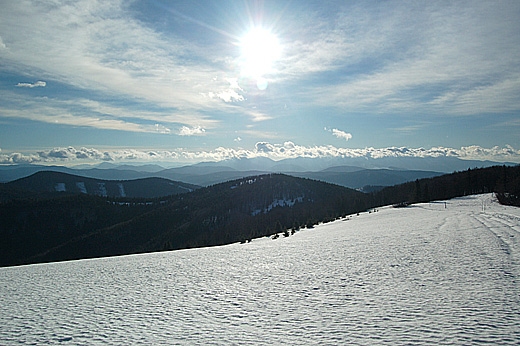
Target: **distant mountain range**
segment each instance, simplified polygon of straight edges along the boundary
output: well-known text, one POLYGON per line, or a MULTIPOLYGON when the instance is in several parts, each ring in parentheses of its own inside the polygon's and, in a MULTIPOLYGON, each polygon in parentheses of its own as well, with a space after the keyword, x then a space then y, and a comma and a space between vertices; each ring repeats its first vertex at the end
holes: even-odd
MULTIPOLYGON (((367 158, 299 158, 276 161, 262 157, 251 159, 235 159, 218 162, 206 162, 180 167, 166 169, 161 166, 151 164, 145 165, 115 164, 106 162, 96 166, 88 166, 84 165, 72 168, 60 166, 26 165, 16 165, 0 166, 0 182, 9 182, 38 172, 47 170, 71 174, 88 178, 106 180, 130 180, 148 178, 163 178, 199 186, 207 186, 248 176, 269 173, 281 173, 328 182, 355 189, 376 189, 418 179, 437 176, 446 173, 474 168, 487 167, 503 163, 487 161, 473 161, 463 160, 452 157, 426 158, 400 157, 388 157, 379 159, 367 158)), ((506 165, 515 165, 511 163, 506 165)))
POLYGON ((338 157, 308 158, 302 157, 287 159, 276 161, 266 158, 259 157, 248 159, 233 159, 217 162, 202 163, 196 164, 190 167, 206 168, 213 166, 223 166, 240 171, 264 171, 288 173, 291 172, 316 172, 326 170, 332 167, 343 167, 348 166, 357 169, 377 169, 410 170, 431 171, 445 173, 464 170, 471 168, 480 168, 506 164, 507 165, 516 165, 513 163, 502 163, 490 161, 464 160, 454 157, 394 157, 372 158, 363 156, 355 158, 349 157, 342 158, 338 157))

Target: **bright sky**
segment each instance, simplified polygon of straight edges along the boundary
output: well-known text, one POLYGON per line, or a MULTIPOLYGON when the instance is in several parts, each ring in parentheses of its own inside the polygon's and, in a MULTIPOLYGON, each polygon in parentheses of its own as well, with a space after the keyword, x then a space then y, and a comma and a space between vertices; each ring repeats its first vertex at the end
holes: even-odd
POLYGON ((520 162, 520 1, 200 1, 164 0, 130 1, 87 0, 73 1, 0 1, 0 163, 61 161, 69 163, 84 160, 204 161, 240 157, 267 156, 276 159, 299 156, 350 155, 384 155, 397 152, 409 155, 443 155, 520 162))

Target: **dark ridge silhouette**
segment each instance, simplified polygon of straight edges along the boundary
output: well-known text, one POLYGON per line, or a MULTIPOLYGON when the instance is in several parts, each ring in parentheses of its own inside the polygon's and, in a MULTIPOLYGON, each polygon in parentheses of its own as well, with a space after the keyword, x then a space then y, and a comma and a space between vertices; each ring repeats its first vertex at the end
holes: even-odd
POLYGON ((170 180, 163 178, 147 178, 131 180, 105 180, 89 178, 60 172, 50 171, 40 171, 29 176, 4 184, 7 188, 23 190, 27 192, 41 193, 62 192, 72 194, 84 193, 85 194, 114 197, 141 198, 152 198, 184 193, 186 193, 198 188, 200 186, 170 180))

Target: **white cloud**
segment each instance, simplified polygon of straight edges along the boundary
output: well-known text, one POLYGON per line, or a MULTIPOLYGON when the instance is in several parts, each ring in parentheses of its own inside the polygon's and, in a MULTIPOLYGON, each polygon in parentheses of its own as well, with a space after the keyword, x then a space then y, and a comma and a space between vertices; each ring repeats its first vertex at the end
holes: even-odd
POLYGON ((223 90, 215 93, 210 91, 208 94, 210 98, 216 97, 222 100, 227 103, 244 101, 245 100, 244 96, 238 93, 239 91, 243 93, 243 89, 239 86, 237 78, 227 78, 226 81, 230 84, 228 89, 223 90))
MULTIPOLYGON (((338 72, 327 87, 306 85, 307 91, 293 90, 308 98, 301 101, 338 106, 344 109, 363 109, 369 107, 378 111, 398 111, 429 107, 445 114, 475 113, 481 110, 516 110, 520 108, 518 99, 520 46, 516 40, 518 7, 514 2, 501 6, 496 6, 487 2, 477 2, 469 7, 462 3, 448 5, 434 2, 424 6, 413 6, 407 3, 371 4, 367 3, 334 5, 334 13, 295 13, 293 18, 288 14, 287 32, 282 34, 283 56, 276 65, 273 82, 300 81, 315 77, 317 72, 338 72), (370 65, 375 60, 378 64, 359 73, 359 64, 370 65), (409 93, 424 88, 429 90, 418 96, 409 93)), ((177 122, 188 126, 203 120, 202 112, 209 109, 228 110, 246 99, 246 93, 240 86, 232 66, 237 62, 231 51, 190 41, 174 33, 165 35, 133 17, 120 2, 84 0, 52 6, 37 1, 25 3, 15 1, 5 4, 0 20, 0 32, 10 44, 10 54, 2 57, 15 69, 44 72, 60 82, 89 90, 143 100, 160 106, 181 109, 192 116, 192 123, 177 122), (186 56, 190 56, 190 63, 184 63, 186 56)), ((256 121, 267 118, 252 115, 256 121)), ((330 11, 330 7, 323 5, 323 11, 330 11)))
POLYGON ((252 110, 246 113, 252 118, 252 121, 257 122, 264 121, 272 119, 272 116, 266 114, 260 111, 256 110, 252 110))
POLYGON ((159 133, 166 134, 170 134, 171 132, 171 130, 163 125, 159 124, 155 124, 155 131, 159 133))
POLYGON ((392 130, 397 132, 404 133, 410 133, 415 132, 422 129, 426 126, 428 125, 425 121, 424 123, 412 125, 403 126, 399 127, 392 128, 392 130))
POLYGON ((337 138, 344 139, 347 141, 351 139, 352 137, 353 136, 349 133, 342 131, 338 129, 332 129, 331 131, 333 135, 337 137, 337 138))
MULTIPOLYGON (((232 66, 233 62, 232 52, 187 39, 181 33, 170 33, 166 35, 134 17, 121 2, 107 2, 92 0, 82 0, 71 3, 57 3, 52 6, 38 1, 23 3, 11 2, 4 7, 0 14, 0 31, 10 43, 9 54, 3 54, 0 59, 14 71, 23 71, 28 74, 38 72, 66 87, 81 89, 88 98, 64 100, 64 96, 56 95, 52 106, 57 111, 40 116, 40 107, 34 107, 33 114, 21 116, 45 122, 53 122, 53 114, 68 114, 67 124, 76 126, 74 117, 78 115, 79 126, 85 126, 85 118, 98 117, 87 124, 92 127, 109 128, 114 121, 124 124, 119 129, 141 132, 155 130, 153 126, 135 126, 129 118, 162 124, 168 128, 183 125, 189 128, 199 126, 209 129, 219 125, 218 116, 226 112, 248 114, 255 122, 272 118, 260 110, 243 108, 247 93, 242 90, 232 66), (108 95, 117 102, 111 105, 96 95, 108 95), (121 100, 131 100, 132 105, 125 106, 121 100), (157 110, 144 112, 144 108, 157 110), (88 111, 92 110, 101 114, 93 114, 88 111), (11 30, 16 26, 20 30, 11 30)), ((43 86, 42 81, 34 83, 19 83, 18 87, 32 87, 43 86)), ((20 103, 11 105, 10 114, 17 113, 20 103)), ((33 101, 21 98, 24 105, 33 101)))
MULTIPOLYGON (((291 73, 292 78, 308 78, 313 69, 322 68, 326 71, 337 70, 336 78, 325 85, 318 85, 302 91, 307 103, 334 106, 344 111, 358 111, 387 114, 392 113, 413 113, 463 115, 520 111, 520 101, 517 96, 520 90, 520 47, 518 40, 520 4, 515 2, 507 2, 497 6, 483 0, 468 6, 462 2, 446 6, 446 3, 432 2, 425 6, 414 6, 408 3, 389 3, 378 5, 378 10, 372 11, 353 8, 348 11, 339 7, 337 16, 328 16, 329 22, 318 25, 315 34, 309 33, 309 40, 301 39, 291 52, 295 65, 290 71, 297 69, 298 73, 291 73), (327 39, 319 40, 324 27, 329 35, 327 39), (381 7, 386 9, 384 17, 380 16, 381 7), (360 62, 368 67, 359 70, 360 62), (314 39, 317 43, 305 49, 314 39), (322 55, 329 57, 317 63, 322 55)), ((309 27, 317 24, 311 20, 309 27)))
MULTIPOLYGON (((28 155, 26 157, 31 159, 35 162, 51 162, 60 161, 83 160, 93 160, 110 161, 110 155, 106 152, 102 152, 96 149, 92 148, 83 148, 77 149, 73 147, 67 147, 65 148, 54 148, 50 150, 42 151, 38 151, 37 153, 28 155)), ((15 163, 26 155, 18 154, 17 158, 12 161, 15 163)), ((26 161, 30 161, 27 158, 26 161)))
MULTIPOLYGON (((299 11, 297 6, 283 14, 285 19, 273 26, 283 45, 283 55, 273 67, 276 72, 268 76, 270 86, 266 92, 259 92, 236 74, 237 55, 230 37, 222 36, 215 44, 210 36, 192 40, 181 31, 165 31, 169 25, 159 26, 136 18, 131 4, 119 1, 81 0, 70 2, 56 0, 52 3, 37 1, 7 1, 0 12, 0 60, 10 73, 44 79, 73 93, 55 94, 46 100, 29 98, 19 89, 7 94, 0 89, 0 117, 21 118, 50 123, 138 132, 176 133, 185 136, 200 135, 220 125, 219 117, 230 113, 247 115, 252 123, 272 119, 284 103, 294 106, 283 115, 291 116, 292 109, 323 106, 336 107, 334 117, 356 112, 412 115, 418 119, 422 114, 465 115, 487 112, 513 112, 520 110, 520 47, 518 40, 520 4, 513 1, 499 4, 479 0, 472 4, 436 2, 418 5, 396 2, 340 2, 332 6, 317 6, 315 11, 299 11), (74 98, 80 91, 85 98, 74 98)), ((302 148, 303 154, 342 152, 341 148, 302 148)), ((296 153, 297 145, 278 153, 276 144, 270 152, 280 156, 296 153)), ((19 88, 44 87, 46 82, 38 81, 34 83, 18 83, 19 88)), ((338 129, 334 136, 349 140, 351 135, 338 129)), ((256 138, 270 139, 267 135, 256 138)))
POLYGON ((180 123, 194 127, 199 126, 206 128, 216 127, 217 121, 201 117, 194 117, 182 111, 166 110, 151 111, 140 109, 139 105, 134 107, 123 105, 113 106, 105 103, 83 98, 64 100, 46 97, 32 98, 27 99, 22 95, 6 90, 0 94, 0 117, 24 119, 54 124, 58 123, 64 125, 90 127, 99 129, 135 132, 166 133, 171 133, 171 127, 180 123), (147 125, 142 122, 153 123, 158 125, 147 125), (23 105, 22 109, 18 105, 23 105))
POLYGON ((242 95, 238 94, 235 90, 229 89, 215 94, 211 92, 209 94, 210 97, 216 97, 224 101, 225 102, 235 102, 244 101, 245 99, 242 95))
MULTIPOLYGON (((151 126, 147 126, 140 124, 118 119, 110 118, 104 118, 91 114, 78 114, 62 108, 49 105, 42 103, 39 107, 35 107, 33 112, 26 109, 20 110, 0 107, 0 111, 1 117, 24 119, 54 124, 88 127, 100 129, 136 132, 155 132, 155 127, 151 126)), ((28 107, 30 110, 32 107, 28 107)))
MULTIPOLYGON (((0 16, 0 31, 10 43, 9 52, 1 57, 14 70, 22 70, 26 72, 42 71, 60 83, 86 90, 139 100, 163 107, 169 107, 191 111, 192 117, 200 117, 199 111, 225 107, 201 95, 213 90, 228 90, 230 82, 225 79, 225 71, 212 65, 205 57, 214 55, 214 51, 173 33, 164 35, 132 17, 132 13, 125 10, 127 6, 120 2, 87 0, 51 5, 40 2, 11 2, 5 5, 0 16), (184 59, 187 55, 200 63, 185 64, 184 59), (215 79, 207 78, 214 75, 222 77, 215 79)), ((239 100, 241 96, 223 92, 220 97, 239 100)))
POLYGON ((255 144, 255 148, 257 152, 263 153, 267 153, 274 152, 276 147, 273 145, 267 142, 259 142, 255 144))
POLYGON ((295 148, 295 144, 294 143, 290 141, 286 141, 285 143, 284 141, 283 147, 287 149, 293 149, 295 148))
POLYGON ((511 146, 486 148, 478 146, 469 146, 458 149, 442 147, 433 147, 429 149, 421 148, 396 147, 378 148, 363 148, 355 149, 330 146, 318 146, 310 147, 297 145, 292 142, 286 142, 282 144, 274 144, 267 142, 258 142, 253 150, 228 148, 221 147, 207 151, 189 151, 182 149, 167 151, 152 150, 148 151, 131 149, 107 150, 102 151, 94 148, 85 148, 75 149, 74 147, 58 148, 43 150, 33 153, 21 153, 17 152, 9 153, 0 152, 0 164, 31 163, 44 163, 61 162, 72 163, 80 161, 126 161, 131 160, 143 162, 150 161, 190 162, 209 161, 220 161, 235 158, 244 158, 267 157, 276 160, 301 157, 308 158, 338 157, 345 158, 360 158, 379 159, 387 157, 407 157, 411 158, 444 157, 454 157, 462 159, 483 160, 488 160, 500 162, 515 162, 520 163, 520 151, 511 146))
POLYGON ((38 81, 34 83, 19 83, 15 86, 18 87, 31 88, 40 87, 44 87, 46 86, 46 82, 44 81, 38 81))
POLYGON ((179 131, 178 134, 181 136, 187 136, 204 135, 206 131, 205 130, 205 129, 199 126, 195 127, 191 127, 191 128, 186 126, 182 126, 179 131))

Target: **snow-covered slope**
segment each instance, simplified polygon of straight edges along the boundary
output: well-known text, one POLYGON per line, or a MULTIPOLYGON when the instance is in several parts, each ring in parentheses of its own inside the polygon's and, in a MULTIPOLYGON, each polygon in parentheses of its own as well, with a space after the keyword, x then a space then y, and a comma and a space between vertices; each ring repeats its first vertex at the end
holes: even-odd
POLYGON ((179 251, 7 268, 0 269, 0 343, 121 344, 263 344, 452 345, 487 344, 516 345, 520 343, 520 209, 498 205, 492 195, 487 194, 396 209, 389 207, 298 232, 289 237, 255 239, 250 243, 179 251))

